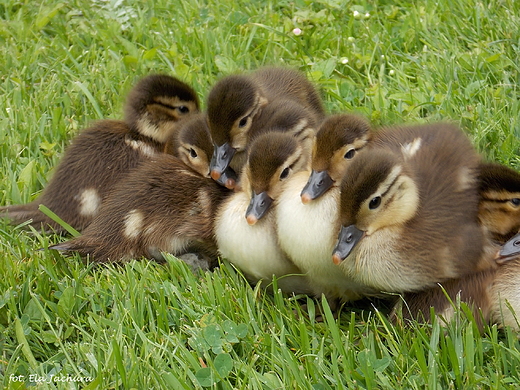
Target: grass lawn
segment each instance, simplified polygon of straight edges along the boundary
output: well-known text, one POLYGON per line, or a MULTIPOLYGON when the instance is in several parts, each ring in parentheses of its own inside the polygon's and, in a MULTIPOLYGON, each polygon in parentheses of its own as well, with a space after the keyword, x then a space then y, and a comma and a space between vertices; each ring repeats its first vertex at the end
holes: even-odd
MULTIPOLYGON (((37 197, 73 135, 99 118, 121 118, 125 93, 142 76, 155 72, 169 72, 193 85, 203 102, 209 88, 218 78, 240 69, 253 69, 264 64, 286 65, 302 70, 320 87, 329 112, 355 111, 368 117, 374 126, 406 122, 452 121, 460 124, 486 158, 520 169, 520 2, 512 0, 409 1, 287 0, 201 1, 74 0, 67 2, 2 0, 0 10, 0 205, 27 202, 37 197)), ((0 385, 6 388, 159 389, 215 388, 220 389, 416 389, 517 388, 520 384, 520 344, 516 333, 489 326, 482 335, 464 311, 446 327, 439 324, 415 324, 406 328, 391 325, 381 311, 344 306, 335 320, 326 303, 306 297, 291 297, 266 293, 247 284, 242 275, 226 264, 212 272, 193 271, 171 256, 165 264, 137 260, 121 266, 97 266, 41 248, 64 239, 0 223, 0 385)))

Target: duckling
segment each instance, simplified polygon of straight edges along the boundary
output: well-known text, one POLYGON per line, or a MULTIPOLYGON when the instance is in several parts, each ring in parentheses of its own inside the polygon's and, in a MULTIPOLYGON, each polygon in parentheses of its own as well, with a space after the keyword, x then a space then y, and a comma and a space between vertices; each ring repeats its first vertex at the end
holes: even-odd
POLYGON ((496 262, 501 265, 498 269, 487 270, 446 281, 439 285, 424 291, 405 293, 395 306, 390 317, 395 321, 400 317, 396 314, 402 311, 402 318, 406 320, 416 319, 430 321, 430 308, 434 308, 436 314, 447 322, 454 313, 453 304, 447 299, 446 293, 454 303, 458 300, 469 305, 480 329, 487 323, 496 322, 518 327, 518 323, 511 321, 511 314, 504 304, 507 300, 520 314, 520 263, 516 261, 520 254, 520 234, 510 238, 520 228, 520 200, 520 173, 500 164, 481 162, 479 169, 479 220, 497 244, 503 244, 496 258, 496 262))
POLYGON ((55 245, 49 248, 64 251, 77 251, 83 256, 90 256, 97 262, 119 262, 142 257, 163 260, 162 251, 178 255, 189 252, 197 252, 216 260, 217 250, 214 238, 213 220, 218 206, 232 192, 210 179, 202 176, 171 155, 162 154, 144 162, 122 179, 102 204, 98 214, 82 235, 66 242, 55 245))
POLYGON ((241 189, 223 203, 219 209, 215 223, 215 233, 219 254, 241 270, 252 284, 262 280, 269 281, 274 275, 279 277, 278 285, 284 292, 309 293, 306 277, 299 275, 301 271, 285 255, 278 245, 272 204, 283 190, 284 183, 297 172, 308 168, 310 150, 306 150, 296 138, 282 132, 270 132, 258 136, 253 143, 247 162, 241 175, 241 189))
POLYGON ((379 131, 369 146, 350 165, 341 184, 340 209, 341 230, 333 254, 333 261, 346 277, 377 291, 396 292, 420 291, 449 279, 496 267, 492 248, 478 219, 478 171, 480 159, 466 136, 455 126, 440 123, 429 125, 391 128, 379 131))
POLYGON ((178 128, 167 141, 165 147, 165 153, 172 155, 176 157, 203 177, 210 178, 209 161, 213 151, 213 145, 207 124, 206 114, 202 112, 188 117, 179 124, 178 128))
POLYGON ((338 187, 349 163, 354 157, 356 153, 368 143, 371 137, 370 126, 366 119, 352 114, 338 114, 329 117, 322 123, 317 133, 312 158, 312 171, 309 180, 301 192, 301 201, 306 204, 322 195, 333 186, 338 187))
POLYGON ((501 164, 491 163, 482 163, 480 167, 480 173, 479 177, 480 187, 479 219, 482 225, 485 226, 497 243, 503 244, 520 230, 520 174, 514 170, 501 164))
MULTIPOLYGON (((282 101, 290 101, 301 106, 307 113, 309 117, 313 117, 320 122, 324 115, 324 111, 320 97, 310 82, 300 73, 291 69, 279 68, 263 68, 249 75, 231 75, 217 82, 208 95, 207 103, 208 119, 210 131, 215 147, 210 166, 212 179, 217 180, 223 171, 233 162, 232 168, 239 173, 246 160, 246 149, 257 134, 264 132, 266 128, 272 129, 273 126, 267 126, 266 121, 273 121, 270 115, 261 114, 269 105, 273 111, 280 107, 282 101)), ((288 129, 282 125, 280 129, 288 129)))
POLYGON ((289 179, 277 201, 276 210, 276 224, 280 247, 297 266, 307 275, 316 295, 324 294, 331 299, 339 298, 350 301, 361 297, 354 291, 352 282, 336 271, 337 267, 330 260, 340 226, 339 219, 339 186, 346 169, 355 157, 356 153, 365 146, 371 137, 370 126, 366 120, 358 116, 350 114, 338 114, 326 118, 319 127, 313 147, 311 163, 312 173, 307 170, 295 174, 289 179))
POLYGON ((129 94, 125 109, 125 121, 113 120, 102 120, 81 132, 67 149, 51 180, 37 199, 26 205, 7 206, 0 208, 0 214, 10 219, 14 225, 32 218, 32 225, 37 228, 51 229, 56 232, 63 232, 62 227, 47 217, 37 209, 42 203, 64 220, 78 230, 83 230, 98 212, 100 205, 114 185, 131 170, 138 166, 141 161, 148 159, 163 151, 165 142, 175 130, 178 121, 185 116, 198 110, 199 105, 197 95, 191 87, 175 78, 164 75, 150 75, 139 81, 129 94))
MULTIPOLYGON (((180 123, 179 127, 166 142, 165 153, 170 154, 178 158, 189 167, 193 169, 203 177, 210 177, 209 163, 213 150, 213 145, 207 124, 207 118, 205 112, 192 115, 180 123)), ((236 174, 229 166, 223 173, 217 182, 222 185, 233 189, 237 179, 236 174), (228 183, 234 183, 230 186, 228 183)))

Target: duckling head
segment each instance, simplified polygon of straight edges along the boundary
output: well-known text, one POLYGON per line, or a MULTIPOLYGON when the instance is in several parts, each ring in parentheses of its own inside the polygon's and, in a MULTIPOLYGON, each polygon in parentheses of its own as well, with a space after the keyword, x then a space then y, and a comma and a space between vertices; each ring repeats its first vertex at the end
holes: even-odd
POLYGON ((258 136, 254 142, 243 173, 243 191, 252 196, 246 212, 246 217, 248 224, 253 225, 266 214, 274 200, 279 196, 283 189, 283 183, 296 172, 304 169, 308 162, 308 155, 295 137, 281 132, 270 132, 258 136))
POLYGON ((363 148, 369 141, 371 137, 369 124, 364 118, 350 114, 339 114, 328 117, 321 125, 317 133, 312 153, 312 171, 309 179, 301 193, 301 201, 306 204, 322 195, 333 186, 339 186, 347 168, 359 150, 363 148))
POLYGON ((481 163, 480 168, 479 182, 480 186, 479 219, 482 225, 499 241, 504 242, 520 230, 520 174, 511 168, 499 164, 491 163, 481 163))
POLYGON ((173 155, 181 160, 188 166, 198 172, 201 176, 209 178, 209 160, 213 150, 213 146, 207 125, 206 117, 204 113, 198 113, 181 122, 178 129, 168 141, 166 147, 165 152, 173 155))
POLYGON ((340 221, 342 226, 338 238, 338 242, 333 252, 333 261, 337 265, 347 258, 356 245, 365 237, 387 228, 398 228, 414 217, 419 206, 419 193, 418 188, 399 155, 385 149, 361 152, 348 168, 341 184, 340 207, 340 221))
MULTIPOLYGON (((197 113, 182 121, 178 129, 166 143, 165 152, 173 155, 178 158, 185 164, 197 172, 202 176, 208 178, 210 177, 210 157, 213 152, 213 145, 207 123, 207 118, 205 113, 197 113)), ((229 166, 220 178, 219 183, 230 189, 234 188, 237 180, 237 175, 229 166)))
POLYGON ((207 110, 209 130, 214 143, 214 149, 210 165, 211 176, 214 180, 218 180, 220 176, 229 165, 236 151, 243 151, 246 147, 247 134, 251 127, 253 119, 258 112, 267 102, 259 85, 251 78, 243 75, 233 75, 224 78, 215 84, 208 95, 207 104, 207 110))
POLYGON ((165 75, 151 75, 141 79, 131 91, 128 96, 125 108, 125 120, 130 128, 140 134, 151 138, 160 143, 164 143, 169 137, 174 130, 177 122, 182 118, 191 113, 199 111, 199 102, 196 92, 189 86, 185 83, 173 77, 165 75))

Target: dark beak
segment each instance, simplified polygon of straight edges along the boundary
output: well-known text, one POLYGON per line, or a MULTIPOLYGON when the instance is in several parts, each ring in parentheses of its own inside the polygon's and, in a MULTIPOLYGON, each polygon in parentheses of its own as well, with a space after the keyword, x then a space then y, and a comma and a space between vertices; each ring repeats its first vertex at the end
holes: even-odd
POLYGON ((216 182, 220 177, 228 167, 237 149, 233 148, 227 142, 219 146, 215 145, 214 150, 210 164, 210 175, 216 182))
POLYGON ((319 171, 312 170, 312 172, 307 183, 303 189, 301 193, 301 199, 304 204, 308 203, 324 194, 334 183, 327 171, 319 171))
POLYGON ((364 236, 365 232, 359 229, 354 225, 347 226, 349 227, 342 226, 341 230, 338 237, 338 242, 333 252, 333 261, 337 266, 345 259, 346 259, 351 252, 357 244, 364 236))
POLYGON ((222 172, 220 176, 216 181, 219 184, 231 190, 235 188, 237 181, 238 180, 237 175, 234 170, 230 167, 228 167, 222 172))
POLYGON ((246 212, 246 218, 249 225, 253 225, 260 219, 265 215, 273 201, 273 200, 265 191, 258 194, 254 193, 246 212))
POLYGON ((517 257, 520 255, 520 233, 513 237, 505 243, 500 251, 496 260, 498 264, 504 263, 517 257))

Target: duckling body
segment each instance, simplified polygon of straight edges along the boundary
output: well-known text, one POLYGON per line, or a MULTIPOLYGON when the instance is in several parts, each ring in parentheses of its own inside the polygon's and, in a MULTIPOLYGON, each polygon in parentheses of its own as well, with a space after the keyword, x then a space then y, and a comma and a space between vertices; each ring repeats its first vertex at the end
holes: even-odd
POLYGON ((0 213, 16 224, 32 219, 32 225, 37 228, 50 228, 57 232, 64 231, 61 227, 38 210, 38 205, 43 204, 76 229, 83 230, 97 214, 101 204, 109 192, 118 181, 143 161, 148 159, 163 151, 165 141, 175 129, 176 122, 186 115, 198 110, 198 101, 195 92, 186 84, 172 77, 161 75, 152 75, 141 80, 130 93, 126 105, 126 121, 104 120, 98 122, 78 135, 67 149, 52 178, 39 197, 29 204, 1 207, 0 213))
MULTIPOLYGON (((211 90, 208 97, 208 120, 210 131, 215 147, 211 163, 211 175, 216 181, 221 174, 231 163, 234 170, 239 172, 246 160, 248 146, 256 136, 268 130, 287 131, 292 130, 285 124, 284 115, 278 115, 279 126, 272 114, 284 106, 292 105, 291 111, 297 106, 306 113, 306 118, 319 122, 325 116, 321 100, 313 86, 303 75, 296 71, 283 68, 263 68, 250 75, 233 75, 220 80, 211 90)), ((309 127, 305 124, 296 124, 295 132, 301 127, 309 127)))
POLYGON ((315 294, 323 293, 330 298, 339 298, 350 301, 360 297, 357 291, 359 286, 337 271, 337 266, 330 261, 340 227, 339 218, 339 185, 346 169, 359 149, 365 146, 370 137, 368 122, 361 118, 347 113, 329 117, 323 121, 317 133, 312 154, 312 173, 308 170, 296 173, 287 182, 277 202, 276 211, 276 223, 280 246, 288 256, 307 276, 315 294))
POLYGON ((338 271, 357 282, 379 291, 400 292, 423 290, 443 281, 494 267, 492 248, 478 220, 478 171, 480 160, 466 136, 456 127, 446 124, 427 125, 399 128, 391 128, 380 131, 366 150, 361 152, 348 168, 341 186, 340 219, 342 226, 333 259, 338 266, 338 271))
POLYGON ((407 321, 431 321, 431 308, 434 308, 435 314, 445 322, 449 322, 454 316, 457 303, 462 302, 468 305, 476 322, 481 330, 485 324, 491 325, 495 324, 511 327, 516 330, 520 330, 520 260, 516 258, 495 269, 490 269, 443 282, 439 285, 425 291, 406 293, 395 306, 390 315, 391 320, 395 322, 401 318, 407 321))
POLYGON ((142 257, 162 259, 161 251, 178 255, 191 251, 200 252, 216 259, 216 248, 214 237, 213 222, 217 207, 231 192, 192 170, 175 157, 163 154, 143 163, 120 182, 103 203, 98 214, 82 235, 69 241, 56 245, 51 248, 66 251, 76 251, 84 256, 88 255, 98 262, 117 262, 142 257))
POLYGON ((310 291, 305 277, 297 274, 301 274, 301 270, 292 263, 278 245, 275 220, 272 205, 282 190, 284 182, 295 173, 305 168, 308 164, 309 152, 292 136, 277 132, 263 134, 255 140, 241 179, 241 189, 222 204, 217 215, 215 229, 217 244, 221 255, 244 272, 250 282, 255 283, 262 280, 269 281, 274 275, 279 278, 278 285, 283 291, 300 293, 310 291))

